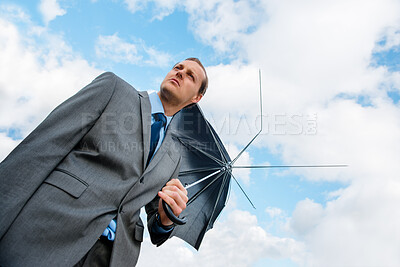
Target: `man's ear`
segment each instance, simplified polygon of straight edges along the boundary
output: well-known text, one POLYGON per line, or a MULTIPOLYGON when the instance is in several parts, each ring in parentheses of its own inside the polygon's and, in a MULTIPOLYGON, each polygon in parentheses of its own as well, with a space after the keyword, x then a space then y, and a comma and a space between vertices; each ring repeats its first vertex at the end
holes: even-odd
POLYGON ((198 103, 201 99, 203 96, 202 94, 199 94, 192 99, 192 103, 198 103))

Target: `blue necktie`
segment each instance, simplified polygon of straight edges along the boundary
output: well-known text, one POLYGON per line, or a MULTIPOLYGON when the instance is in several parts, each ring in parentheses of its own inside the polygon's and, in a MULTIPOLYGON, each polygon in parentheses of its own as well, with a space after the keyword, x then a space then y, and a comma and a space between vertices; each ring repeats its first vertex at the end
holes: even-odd
POLYGON ((166 118, 164 114, 162 113, 156 113, 152 115, 155 121, 151 126, 151 133, 150 148, 147 164, 148 165, 154 153, 158 143, 160 136, 160 132, 161 128, 165 126, 166 122, 166 118))

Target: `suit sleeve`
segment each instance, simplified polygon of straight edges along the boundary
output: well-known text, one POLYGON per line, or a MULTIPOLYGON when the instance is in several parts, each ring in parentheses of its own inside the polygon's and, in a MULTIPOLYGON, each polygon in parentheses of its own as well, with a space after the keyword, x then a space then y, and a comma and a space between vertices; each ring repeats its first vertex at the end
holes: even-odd
MULTIPOLYGON (((157 194, 156 196, 150 203, 145 206, 145 208, 147 215, 147 223, 148 229, 150 236, 150 238, 153 244, 159 246, 163 244, 168 238, 172 237, 171 234, 173 231, 168 232, 163 234, 152 231, 153 228, 153 224, 157 223, 156 222, 156 214, 158 211, 158 207, 159 199, 160 199, 157 194)), ((171 176, 171 179, 174 178, 178 177, 180 168, 180 160, 176 168, 171 176)), ((180 226, 176 226, 174 227, 178 227, 180 226)))
POLYGON ((28 135, 6 158, 0 165, 0 237, 2 237, 29 199, 52 171, 74 147, 90 129, 96 122, 108 104, 113 94, 116 81, 116 76, 111 73, 104 73, 97 78, 73 96, 61 104, 52 111, 39 126, 28 135))

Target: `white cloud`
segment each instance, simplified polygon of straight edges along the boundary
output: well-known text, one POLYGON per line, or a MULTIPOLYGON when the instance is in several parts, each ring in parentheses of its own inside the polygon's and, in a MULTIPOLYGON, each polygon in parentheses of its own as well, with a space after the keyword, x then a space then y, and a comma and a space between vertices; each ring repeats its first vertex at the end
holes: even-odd
POLYGON ((28 14, 20 7, 16 5, 12 4, 1 4, 0 7, 0 17, 13 21, 18 21, 29 22, 30 18, 29 14, 28 14))
POLYGON ((186 10, 190 15, 190 28, 200 40, 209 45, 210 45, 220 52, 228 52, 237 51, 236 46, 241 39, 247 37, 247 34, 250 30, 258 25, 259 21, 263 19, 262 12, 259 8, 259 1, 249 1, 241 0, 237 1, 229 0, 214 0, 212 1, 187 1, 186 6, 186 10))
POLYGON ((304 200, 297 203, 296 208, 293 213, 290 222, 291 229, 292 229, 298 234, 304 235, 305 234, 312 230, 312 228, 316 226, 320 221, 323 215, 323 209, 322 205, 311 200, 307 198, 304 200))
POLYGON ((104 58, 109 59, 116 62, 136 64, 140 61, 142 56, 138 55, 137 46, 134 44, 127 42, 123 40, 116 34, 105 36, 99 36, 97 40, 95 48, 96 54, 99 58, 104 58))
POLYGON ((275 88, 281 92, 273 97, 284 99, 286 104, 292 107, 291 109, 303 109, 310 105, 310 102, 323 102, 328 101, 338 93, 361 94, 377 94, 375 90, 381 81, 383 74, 382 70, 369 67, 371 55, 377 41, 381 38, 387 27, 394 27, 397 22, 396 3, 392 1, 336 1, 331 3, 316 1, 290 3, 286 2, 264 1, 268 12, 268 21, 260 26, 256 32, 243 39, 244 49, 248 56, 248 60, 254 64, 261 66, 264 72, 268 74, 267 80, 279 82, 275 88), (374 13, 374 20, 370 15, 374 13))
POLYGON ((399 262, 398 256, 399 240, 393 237, 398 235, 398 226, 400 222, 400 214, 397 210, 396 205, 400 199, 400 185, 398 181, 389 180, 385 177, 385 184, 381 181, 372 183, 358 182, 344 190, 338 199, 328 202, 324 209, 317 203, 306 199, 298 204, 290 222, 292 228, 304 243, 309 256, 305 259, 306 266, 397 266, 399 262))
POLYGON ((233 210, 224 221, 217 222, 212 230, 208 231, 202 244, 199 251, 195 252, 192 248, 186 247, 181 239, 173 238, 157 248, 151 245, 148 239, 145 240, 139 260, 138 266, 200 266, 252 266, 258 261, 263 258, 282 259, 289 258, 297 262, 301 257, 303 248, 303 244, 290 238, 281 238, 272 236, 259 226, 256 217, 245 211, 233 210))
POLYGON ((260 122, 256 117, 260 115, 259 102, 258 69, 251 66, 242 66, 239 64, 233 64, 229 65, 221 65, 208 67, 207 71, 209 78, 209 88, 205 96, 200 103, 204 111, 206 116, 217 132, 226 143, 234 142, 243 145, 247 144, 259 129, 260 122))
MULTIPOLYGON (((349 168, 337 169, 291 169, 290 171, 310 180, 321 181, 343 181, 348 186, 332 194, 335 198, 327 202, 326 206, 307 199, 299 202, 290 221, 291 229, 305 245, 304 258, 306 266, 398 266, 400 262, 398 255, 400 244, 397 238, 400 215, 396 206, 400 197, 399 172, 400 149, 398 140, 400 136, 400 110, 386 94, 388 90, 399 90, 399 72, 390 72, 384 67, 373 67, 372 52, 387 51, 399 45, 398 36, 400 29, 400 7, 398 1, 312 1, 302 2, 262 1, 265 12, 264 19, 252 33, 243 34, 243 38, 224 39, 209 37, 229 35, 223 21, 215 20, 203 30, 208 39, 203 40, 200 32, 193 31, 204 42, 219 47, 220 41, 228 42, 223 46, 228 52, 233 45, 241 51, 235 55, 248 62, 246 67, 240 60, 229 65, 209 67, 210 89, 202 104, 220 128, 226 127, 227 118, 231 118, 231 124, 237 125, 241 115, 257 114, 257 97, 251 98, 249 88, 256 87, 257 75, 247 76, 260 66, 263 72, 264 108, 267 123, 275 115, 302 115, 306 120, 308 115, 316 115, 316 132, 307 135, 304 127, 296 134, 274 134, 271 128, 255 143, 281 155, 283 162, 291 164, 311 164, 342 163, 349 164, 349 168), (368 98, 371 106, 364 106, 357 102, 359 95, 368 98), (376 44, 382 40, 387 40, 384 44, 376 44)), ((246 142, 255 132, 254 117, 235 136, 221 130, 222 139, 238 144, 246 142)), ((205 15, 196 22, 200 22, 208 20, 205 15)), ((240 26, 232 36, 240 35, 240 26)), ((207 3, 197 3, 203 5, 207 8, 207 3)))
POLYGON ((146 6, 149 1, 143 0, 145 1, 131 0, 124 0, 125 4, 127 5, 127 9, 131 12, 134 13, 141 10, 146 6))
MULTIPOLYGON (((345 163, 350 165, 345 169, 298 169, 292 171, 310 180, 346 181, 350 186, 335 193, 335 199, 327 202, 326 207, 307 199, 298 203, 290 221, 291 228, 306 247, 305 266, 398 266, 400 262, 397 252, 400 248, 400 244, 397 239, 400 216, 395 205, 400 200, 399 173, 400 148, 397 141, 400 137, 399 110, 386 95, 386 88, 382 88, 381 84, 390 84, 399 73, 388 73, 385 68, 374 68, 369 65, 376 44, 390 27, 392 33, 400 29, 398 3, 393 1, 336 1, 331 3, 316 1, 290 3, 273 1, 265 1, 270 19, 245 40, 243 49, 247 51, 249 61, 253 64, 260 65, 266 74, 264 88, 273 88, 273 92, 268 92, 267 109, 277 113, 285 110, 290 113, 317 113, 317 135, 301 135, 263 136, 259 143, 277 149, 286 163, 345 163), (361 106, 355 98, 359 95, 367 95, 373 106, 361 106), (354 95, 354 99, 333 98, 340 93, 354 95)), ((391 34, 384 50, 390 49, 390 45, 397 45, 396 34, 391 34)))
POLYGON ((169 54, 165 52, 159 51, 152 47, 150 47, 146 46, 142 41, 142 47, 145 53, 148 57, 149 58, 144 61, 146 65, 153 66, 160 66, 158 67, 164 66, 168 66, 171 64, 172 60, 172 56, 169 54))
POLYGON ((379 52, 387 50, 392 49, 392 48, 400 45, 400 32, 395 28, 389 28, 384 36, 384 38, 385 39, 381 40, 382 44, 378 44, 375 48, 375 52, 379 52))
POLYGON ((167 53, 159 51, 152 47, 147 46, 144 42, 140 40, 135 43, 126 41, 119 37, 117 33, 112 34, 114 35, 99 36, 96 42, 95 49, 97 57, 107 59, 119 63, 135 64, 139 65, 160 66, 165 66, 169 65, 173 58, 167 53))
POLYGON ((244 0, 235 1, 233 0, 218 0, 196 1, 189 0, 185 1, 171 0, 147 0, 143 1, 133 0, 124 0, 128 10, 133 13, 144 10, 150 3, 154 4, 153 15, 152 19, 156 19, 161 20, 165 17, 171 14, 176 10, 185 10, 189 15, 189 27, 202 42, 211 46, 218 51, 222 53, 236 51, 236 45, 242 38, 246 38, 248 32, 253 30, 263 18, 260 1, 250 0, 252 1, 244 0))
POLYGON ((284 213, 282 209, 275 207, 267 207, 265 210, 266 213, 272 218, 277 217, 283 214, 284 213))
POLYGON ((62 16, 66 14, 66 10, 61 8, 57 0, 41 0, 39 7, 40 12, 42 13, 43 19, 46 25, 51 21, 55 19, 58 16, 62 16))
POLYGON ((174 11, 178 4, 180 5, 182 4, 180 1, 176 0, 156 0, 158 1, 144 0, 140 1, 136 0, 124 0, 124 2, 127 6, 128 10, 133 13, 144 10, 147 6, 149 3, 154 2, 154 7, 152 20, 156 19, 161 21, 164 17, 169 15, 174 11))
MULTIPOLYGON (((84 60, 72 52, 70 47, 58 36, 49 34, 43 30, 37 31, 38 27, 30 22, 26 15, 23 19, 21 28, 4 18, 0 18, 0 64, 0 105, 0 129, 7 131, 13 129, 18 131, 23 138, 38 125, 52 109, 92 80, 101 71, 92 67, 84 60)), ((2 143, 0 141, 1 160, 20 142, 15 140, 1 132, 2 143)), ((1 7, 10 10, 6 5, 1 7)))

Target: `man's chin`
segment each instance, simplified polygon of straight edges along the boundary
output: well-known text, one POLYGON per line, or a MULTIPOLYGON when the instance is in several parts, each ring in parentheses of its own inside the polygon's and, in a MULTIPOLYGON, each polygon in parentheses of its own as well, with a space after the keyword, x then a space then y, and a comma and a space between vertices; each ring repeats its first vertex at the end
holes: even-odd
POLYGON ((175 104, 179 103, 178 97, 175 95, 173 91, 166 87, 162 87, 161 89, 160 87, 160 98, 165 101, 169 103, 170 104, 175 104))

